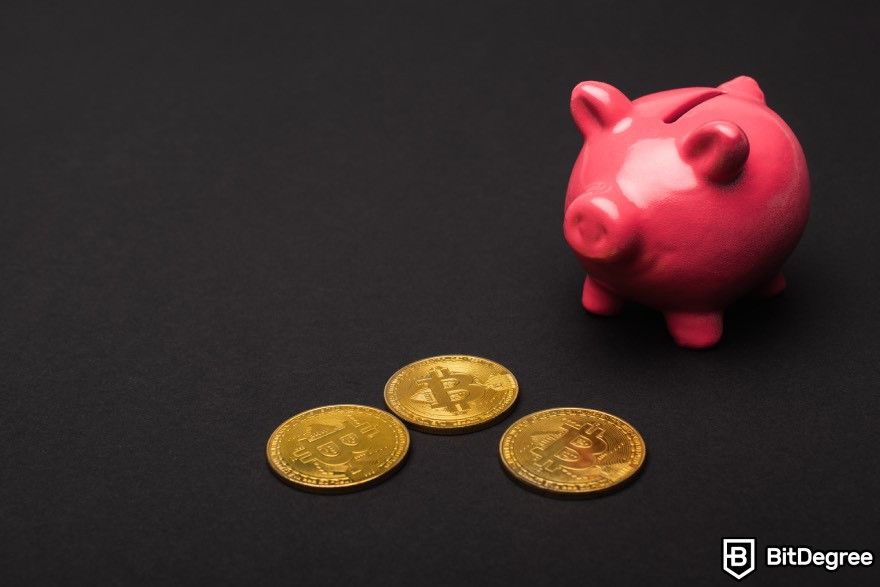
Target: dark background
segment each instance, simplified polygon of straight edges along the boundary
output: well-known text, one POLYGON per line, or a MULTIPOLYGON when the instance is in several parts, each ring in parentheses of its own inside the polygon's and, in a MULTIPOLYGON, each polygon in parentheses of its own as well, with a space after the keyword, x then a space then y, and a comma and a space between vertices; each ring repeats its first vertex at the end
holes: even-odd
MULTIPOLYGON (((880 262, 875 15, 865 9, 838 4, 648 3, 361 5, 354 3, 131 6, 4 5, 0 14, 2 133, 0 137, 0 385, 0 575, 7 583, 195 583, 484 584, 733 583, 721 570, 721 537, 757 536, 759 551, 771 543, 872 551, 880 557, 877 455, 880 262), (579 305, 582 272, 561 236, 562 199, 580 139, 567 111, 570 88, 583 79, 611 81, 631 97, 674 87, 719 84, 739 74, 753 75, 801 140, 811 168, 814 206, 805 236, 785 269, 790 288, 780 299, 739 305, 728 314, 722 345, 708 353, 682 350, 672 344, 659 313, 634 307, 614 320, 589 317, 579 305), (265 442, 278 423, 304 409, 335 402, 383 406, 382 389, 391 372, 418 357, 469 352, 508 365, 522 384, 520 401, 511 417, 488 430, 453 438, 413 432, 410 460, 394 478, 363 492, 341 496, 306 495, 277 481, 265 464, 265 442), (559 501, 527 492, 502 474, 496 442, 515 417, 562 404, 607 410, 632 422, 646 438, 649 460, 641 478, 618 493, 587 501, 559 501)), ((758 569, 746 583, 863 584, 878 580, 877 563, 869 569, 758 569)))

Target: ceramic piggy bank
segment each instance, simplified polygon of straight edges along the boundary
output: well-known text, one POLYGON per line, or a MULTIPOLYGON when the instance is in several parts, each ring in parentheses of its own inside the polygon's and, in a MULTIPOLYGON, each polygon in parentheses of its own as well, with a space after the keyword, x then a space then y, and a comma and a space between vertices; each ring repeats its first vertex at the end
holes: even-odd
POLYGON ((737 299, 750 294, 772 296, 786 287, 780 267, 799 241, 809 212, 809 179, 805 159, 798 141, 786 123, 765 104, 763 93, 753 78, 739 77, 715 88, 701 87, 678 89, 648 95, 632 101, 610 84, 589 81, 579 84, 572 93, 571 114, 586 140, 573 168, 565 201, 564 236, 587 272, 582 295, 583 306, 592 313, 603 315, 615 314, 626 299, 663 311, 670 334, 681 347, 706 348, 715 345, 722 335, 724 309, 737 299))

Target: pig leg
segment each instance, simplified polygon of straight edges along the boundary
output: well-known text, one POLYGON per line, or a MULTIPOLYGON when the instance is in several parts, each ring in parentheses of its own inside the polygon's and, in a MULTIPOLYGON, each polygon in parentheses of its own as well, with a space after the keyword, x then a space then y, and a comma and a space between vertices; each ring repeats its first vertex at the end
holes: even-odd
POLYGON ((606 316, 613 315, 619 312, 623 302, 614 294, 588 277, 586 277, 583 288, 582 299, 582 304, 585 309, 594 314, 606 316))
POLYGON ((784 290, 786 286, 786 281, 782 273, 779 273, 769 281, 760 286, 754 291, 754 296, 767 298, 776 296, 784 290))
POLYGON ((666 312, 665 317, 667 322, 668 330, 678 345, 686 348, 703 349, 712 347, 719 341, 723 330, 723 312, 666 312))

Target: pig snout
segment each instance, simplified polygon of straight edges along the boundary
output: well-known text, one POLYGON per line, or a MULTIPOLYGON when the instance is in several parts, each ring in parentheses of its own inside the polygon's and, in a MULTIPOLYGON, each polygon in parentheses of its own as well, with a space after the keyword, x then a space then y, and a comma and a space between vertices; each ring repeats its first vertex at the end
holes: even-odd
POLYGON ((605 195, 583 194, 571 202, 565 213, 564 226, 564 235, 570 246, 583 257, 597 261, 611 261, 620 260, 630 255, 635 249, 637 244, 636 215, 634 211, 620 205, 612 198, 605 195))

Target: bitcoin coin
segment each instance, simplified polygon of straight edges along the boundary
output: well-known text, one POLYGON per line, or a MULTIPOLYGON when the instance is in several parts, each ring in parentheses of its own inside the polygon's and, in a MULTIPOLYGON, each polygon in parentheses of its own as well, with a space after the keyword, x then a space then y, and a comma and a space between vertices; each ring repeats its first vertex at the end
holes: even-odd
POLYGON ((445 434, 463 433, 489 426, 504 416, 514 403, 518 394, 518 383, 510 371, 498 363, 478 357, 461 355, 447 355, 427 358, 408 364, 393 374, 386 384, 384 392, 385 401, 391 411, 414 427, 426 432, 445 434))
POLYGON ((323 492, 340 492, 364 487, 388 475, 401 465, 409 449, 409 434, 406 428, 398 419, 384 411, 371 407, 356 405, 333 405, 312 409, 298 414, 281 424, 271 435, 266 448, 268 461, 273 471, 285 481, 302 489, 323 492))
POLYGON ((646 453, 643 439, 631 425, 618 417, 597 410, 581 408, 556 408, 537 412, 522 418, 511 425, 501 438, 499 449, 503 466, 517 480, 532 488, 555 494, 574 496, 584 496, 598 493, 620 484, 634 475, 644 463, 646 453))

